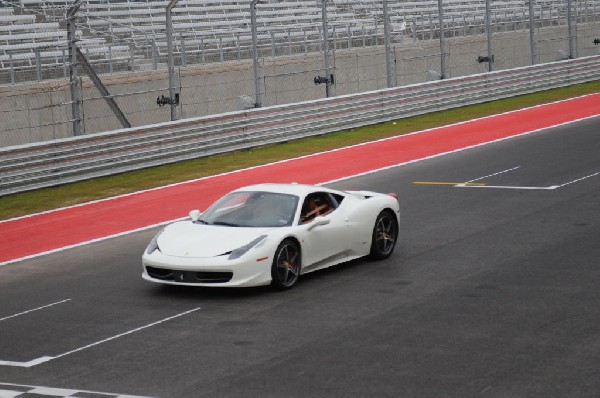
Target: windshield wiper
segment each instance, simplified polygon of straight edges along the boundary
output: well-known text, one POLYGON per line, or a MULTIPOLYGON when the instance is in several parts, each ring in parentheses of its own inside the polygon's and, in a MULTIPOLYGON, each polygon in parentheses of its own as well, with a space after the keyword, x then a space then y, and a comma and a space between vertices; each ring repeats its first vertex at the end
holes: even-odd
POLYGON ((194 222, 194 223, 207 224, 209 223, 203 220, 199 219, 195 221, 194 222))
POLYGON ((214 222, 213 221, 212 225, 231 226, 229 227, 239 227, 239 225, 233 223, 218 221, 214 222))

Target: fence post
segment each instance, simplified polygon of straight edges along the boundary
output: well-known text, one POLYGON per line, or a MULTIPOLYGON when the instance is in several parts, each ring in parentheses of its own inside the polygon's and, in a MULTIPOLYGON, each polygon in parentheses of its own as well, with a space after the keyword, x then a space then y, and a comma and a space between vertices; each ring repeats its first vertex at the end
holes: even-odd
POLYGON ((333 46, 334 54, 336 50, 337 51, 336 31, 336 26, 334 25, 332 29, 332 38, 333 46))
POLYGON ((303 28, 303 39, 304 53, 307 54, 308 54, 308 43, 307 34, 305 30, 303 28))
POLYGON ((10 68, 10 72, 11 84, 15 84, 16 80, 15 71, 13 61, 13 55, 11 54, 9 54, 10 68))
POLYGON ((36 51, 35 53, 36 69, 36 74, 37 80, 39 83, 42 79, 41 64, 41 56, 40 51, 36 51))
POLYGON ((348 39, 347 48, 350 49, 352 48, 352 34, 350 26, 348 24, 347 29, 347 37, 348 39))
POLYGON ((272 30, 270 33, 271 37, 271 51, 272 57, 275 57, 276 55, 275 35, 275 34, 272 30))
POLYGON ((130 70, 133 71, 135 67, 135 57, 134 53, 133 48, 132 46, 129 46, 129 54, 130 70))
POLYGON ((185 41, 185 39, 183 35, 180 35, 180 41, 181 63, 182 67, 186 67, 187 63, 185 41))
POLYGON ((113 74, 114 70, 113 69, 113 64, 112 49, 112 45, 109 45, 108 49, 109 53, 109 70, 110 74, 113 74))
POLYGON ((157 57, 158 59, 158 52, 156 44, 155 38, 154 36, 151 44, 152 58, 153 71, 158 69, 158 62, 157 57))
POLYGON ((431 12, 428 13, 429 29, 429 39, 432 40, 434 39, 434 30, 432 17, 431 12))

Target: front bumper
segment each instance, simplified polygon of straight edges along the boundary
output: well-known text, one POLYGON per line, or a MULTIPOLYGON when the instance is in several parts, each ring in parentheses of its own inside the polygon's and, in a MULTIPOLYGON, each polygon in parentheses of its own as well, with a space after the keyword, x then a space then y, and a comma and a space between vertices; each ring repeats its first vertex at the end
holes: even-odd
POLYGON ((187 286, 232 287, 242 287, 268 285, 271 281, 271 268, 272 258, 265 254, 257 256, 246 256, 233 260, 228 260, 227 256, 221 256, 213 258, 196 258, 167 256, 157 250, 151 254, 144 253, 142 258, 143 268, 142 278, 151 282, 165 284, 187 286))

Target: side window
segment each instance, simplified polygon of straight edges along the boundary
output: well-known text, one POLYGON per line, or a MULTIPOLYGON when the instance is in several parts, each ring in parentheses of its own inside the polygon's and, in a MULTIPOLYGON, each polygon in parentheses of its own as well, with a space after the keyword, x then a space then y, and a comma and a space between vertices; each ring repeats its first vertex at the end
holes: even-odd
POLYGON ((303 224, 308 223, 318 216, 323 216, 328 214, 335 210, 337 203, 333 203, 329 194, 324 192, 311 193, 306 197, 302 207, 300 218, 300 223, 303 224))
POLYGON ((344 199, 345 197, 341 195, 337 194, 331 194, 336 202, 337 202, 337 206, 336 207, 340 205, 344 199))

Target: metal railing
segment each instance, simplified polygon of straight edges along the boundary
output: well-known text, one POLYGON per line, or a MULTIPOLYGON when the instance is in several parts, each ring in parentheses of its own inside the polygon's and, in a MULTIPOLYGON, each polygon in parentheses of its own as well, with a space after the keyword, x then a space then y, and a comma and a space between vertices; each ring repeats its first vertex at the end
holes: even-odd
POLYGON ((457 78, 285 105, 261 108, 102 133, 5 148, 0 149, 0 195, 4 195, 129 171, 253 147, 369 125, 543 90, 582 83, 600 79, 600 56, 593 56, 457 78))

